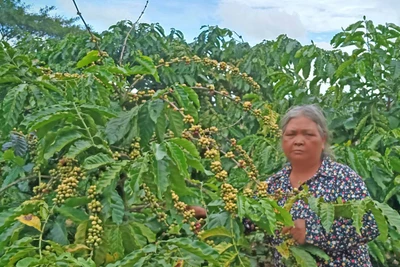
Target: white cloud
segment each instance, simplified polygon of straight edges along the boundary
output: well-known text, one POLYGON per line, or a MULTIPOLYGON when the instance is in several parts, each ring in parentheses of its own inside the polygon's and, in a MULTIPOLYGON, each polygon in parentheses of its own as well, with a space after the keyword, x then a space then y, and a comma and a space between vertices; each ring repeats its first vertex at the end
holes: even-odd
POLYGON ((294 0, 220 0, 217 13, 220 16, 221 22, 224 26, 242 31, 244 36, 250 36, 256 38, 260 41, 264 38, 274 38, 280 34, 285 33, 291 37, 301 39, 305 33, 322 33, 340 31, 342 27, 346 27, 350 24, 362 19, 364 15, 369 19, 373 20, 375 24, 379 24, 387 22, 400 23, 400 0, 303 0, 305 1, 294 0))
POLYGON ((306 30, 300 20, 299 15, 295 12, 288 12, 284 10, 273 8, 264 9, 256 8, 243 2, 226 0, 222 0, 218 5, 217 14, 221 19, 221 26, 233 29, 244 34, 247 38, 260 40, 275 38, 280 34, 284 33, 293 38, 304 38, 306 35, 306 30))

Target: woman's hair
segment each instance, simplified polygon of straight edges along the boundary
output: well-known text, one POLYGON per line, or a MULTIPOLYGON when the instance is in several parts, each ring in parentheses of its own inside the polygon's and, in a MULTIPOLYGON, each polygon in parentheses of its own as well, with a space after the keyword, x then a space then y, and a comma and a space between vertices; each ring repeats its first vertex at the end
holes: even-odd
POLYGON ((308 118, 316 123, 319 132, 321 137, 325 137, 325 146, 323 151, 321 157, 333 157, 333 154, 330 148, 329 144, 330 138, 330 134, 328 128, 326 119, 322 111, 318 106, 313 104, 314 105, 307 105, 295 106, 289 109, 280 121, 280 127, 283 133, 285 132, 287 125, 291 119, 303 116, 308 118))

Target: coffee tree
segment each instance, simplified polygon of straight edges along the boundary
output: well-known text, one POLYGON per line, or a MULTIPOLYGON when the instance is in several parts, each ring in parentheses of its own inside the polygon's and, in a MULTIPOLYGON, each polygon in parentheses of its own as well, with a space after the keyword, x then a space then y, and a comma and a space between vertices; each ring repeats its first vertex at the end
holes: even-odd
MULTIPOLYGON (((303 46, 298 42, 283 35, 252 47, 238 40, 234 32, 216 27, 205 28, 193 43, 186 43, 181 32, 174 30, 168 35, 159 24, 134 24, 124 21, 110 27, 109 31, 89 36, 80 34, 70 35, 62 41, 29 37, 12 46, 4 41, 1 45, 0 60, 1 138, 2 142, 1 167, 0 266, 267 266, 271 261, 271 248, 266 239, 293 223, 289 211, 296 200, 303 199, 319 214, 324 227, 328 232, 335 217, 350 217, 358 232, 362 226, 362 216, 368 211, 372 212, 378 224, 380 236, 368 245, 375 266, 394 266, 399 262, 399 172, 399 105, 397 88, 399 55, 396 47, 400 39, 400 28, 392 24, 374 26, 371 21, 365 19, 350 26, 333 38, 332 43, 335 47, 352 45, 357 46, 351 55, 337 50, 327 51, 312 45, 303 46), (326 111, 333 134, 333 147, 338 161, 348 164, 366 180, 371 197, 362 201, 327 203, 312 197, 307 190, 267 194, 266 178, 281 168, 286 160, 279 149, 280 132, 278 125, 280 116, 288 107, 302 103, 318 103, 326 111), (195 218, 192 206, 206 207, 206 218, 195 218), (282 208, 276 202, 283 196, 290 198, 282 208), (257 226, 250 232, 245 226, 249 219, 257 226)), ((299 246, 288 236, 283 236, 283 243, 276 248, 288 266, 316 266, 316 258, 327 259, 327 255, 315 246, 299 246)))

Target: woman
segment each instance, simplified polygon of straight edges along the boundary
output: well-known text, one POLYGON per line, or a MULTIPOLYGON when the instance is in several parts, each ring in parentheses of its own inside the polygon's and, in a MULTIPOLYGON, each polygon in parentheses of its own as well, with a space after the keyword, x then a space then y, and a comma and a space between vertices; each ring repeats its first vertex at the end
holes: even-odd
MULTIPOLYGON (((281 120, 283 153, 287 156, 288 163, 284 168, 268 179, 268 194, 280 189, 284 192, 289 192, 296 188, 300 188, 304 184, 309 187, 309 192, 318 198, 333 202, 340 198, 344 201, 359 200, 369 196, 366 186, 360 176, 349 167, 333 161, 329 156, 328 140, 329 138, 326 120, 322 112, 317 106, 309 105, 292 107, 281 120)), ((368 213, 363 218, 363 226, 359 235, 350 219, 340 218, 335 220, 329 233, 324 230, 318 217, 303 200, 295 203, 290 211, 294 221, 294 227, 283 229, 283 233, 289 232, 298 244, 310 244, 318 247, 325 251, 330 257, 329 261, 318 261, 319 266, 358 266, 362 267, 372 266, 369 257, 367 243, 378 236, 379 232, 372 214, 368 213)), ((281 262, 281 255, 275 250, 275 266, 284 266, 281 262)), ((196 215, 204 216, 204 210, 196 207, 196 215)), ((279 237, 275 237, 272 241, 276 246, 282 241, 279 237)), ((283 198, 277 203, 283 207, 287 199, 283 198)))

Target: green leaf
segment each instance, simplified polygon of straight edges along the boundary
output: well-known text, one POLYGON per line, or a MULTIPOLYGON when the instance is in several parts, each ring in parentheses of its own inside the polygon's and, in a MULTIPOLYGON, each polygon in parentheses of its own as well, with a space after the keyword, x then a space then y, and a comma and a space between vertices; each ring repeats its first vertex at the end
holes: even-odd
POLYGON ((150 110, 150 106, 149 102, 146 102, 141 108, 138 115, 138 125, 140 136, 140 143, 141 147, 148 146, 148 144, 155 130, 155 123, 153 120, 156 116, 154 110, 152 113, 150 110), (154 118, 150 117, 153 116, 154 118))
POLYGON ((96 184, 96 188, 99 193, 100 193, 106 188, 120 178, 119 175, 125 165, 126 167, 127 162, 125 161, 121 161, 123 162, 116 162, 110 165, 108 169, 102 173, 97 183, 96 184))
POLYGON ((230 252, 226 252, 221 255, 218 260, 219 260, 220 266, 228 267, 232 266, 231 265, 235 260, 238 255, 238 253, 234 251, 228 251, 230 252))
POLYGON ((92 147, 92 143, 90 141, 81 139, 76 141, 75 141, 73 145, 72 144, 69 150, 65 156, 68 158, 74 158, 83 152, 87 150, 92 147))
POLYGON ((82 221, 77 227, 74 238, 75 239, 74 243, 77 244, 85 244, 87 229, 88 229, 89 221, 82 221))
POLYGON ((137 126, 137 118, 139 106, 137 106, 127 112, 121 112, 116 118, 112 118, 106 125, 105 131, 107 136, 108 141, 112 144, 116 143, 123 139, 123 137, 127 135, 132 137, 139 136, 137 126))
POLYGON ((273 235, 276 228, 276 216, 274 210, 272 206, 269 202, 261 200, 260 203, 261 203, 262 213, 263 214, 265 215, 267 219, 268 229, 269 234, 273 235))
POLYGON ((387 220, 391 226, 395 227, 398 232, 400 233, 400 217, 399 213, 388 205, 384 203, 380 203, 376 201, 374 201, 376 207, 381 210, 382 214, 387 218, 387 220))
POLYGON ((151 74, 155 78, 156 82, 160 82, 157 70, 151 58, 146 56, 142 56, 142 55, 135 58, 135 61, 139 63, 143 69, 142 68, 142 73, 139 74, 151 74))
POLYGON ((66 218, 71 220, 76 223, 80 223, 89 219, 89 216, 83 211, 82 210, 71 207, 64 206, 62 207, 57 207, 56 210, 58 212, 66 218))
POLYGON ((39 261, 39 259, 32 257, 27 257, 23 259, 18 261, 16 265, 16 267, 24 267, 35 266, 39 261))
POLYGON ((58 216, 56 220, 53 223, 49 234, 48 237, 51 240, 62 245, 68 245, 69 243, 69 241, 67 235, 65 220, 62 219, 62 217, 58 216))
POLYGON ((175 136, 180 137, 184 129, 183 117, 182 116, 179 112, 175 111, 171 110, 173 109, 168 109, 167 112, 167 114, 169 122, 169 127, 174 134, 175 136))
POLYGON ((193 143, 186 139, 182 138, 173 138, 168 141, 171 142, 172 142, 178 145, 183 148, 188 152, 194 157, 199 159, 200 157, 200 155, 196 147, 193 143))
POLYGON ((385 262, 384 252, 377 246, 375 242, 369 242, 368 245, 370 254, 376 259, 374 260, 379 260, 383 265, 385 262))
POLYGON ((158 99, 151 101, 148 106, 148 110, 150 117, 154 123, 157 123, 158 120, 161 115, 164 108, 164 103, 162 100, 158 99))
POLYGON ((105 227, 104 235, 104 239, 103 237, 105 243, 104 245, 106 248, 108 253, 112 255, 117 252, 118 256, 118 257, 122 257, 124 254, 124 249, 123 242, 122 233, 119 226, 114 225, 113 225, 105 227))
POLYGON ((210 263, 217 264, 216 257, 218 257, 218 253, 213 248, 202 242, 198 241, 193 241, 188 238, 177 238, 173 239, 170 239, 164 242, 165 243, 179 247, 181 249, 191 253, 201 258, 201 259, 209 261, 210 263))
POLYGON ((168 180, 170 173, 168 167, 168 162, 164 160, 158 160, 154 159, 155 178, 155 182, 157 185, 157 197, 161 199, 163 195, 168 189, 170 183, 169 182, 169 178, 168 180))
POLYGON ((213 248, 220 254, 224 253, 227 250, 233 246, 233 244, 231 243, 222 242, 220 243, 213 248))
POLYGON ((115 112, 108 108, 101 106, 89 104, 84 104, 79 106, 80 109, 85 112, 90 111, 91 111, 97 114, 101 115, 105 117, 112 118, 117 116, 117 114, 115 112))
POLYGON ((86 66, 100 59, 99 51, 95 50, 91 50, 93 51, 88 52, 86 56, 84 57, 79 61, 78 62, 76 66, 78 67, 76 68, 81 68, 86 66))
POLYGON ((291 251, 296 261, 300 266, 301 267, 317 267, 317 265, 315 259, 306 251, 298 247, 292 247, 294 246, 290 247, 290 251, 291 251))
POLYGON ((164 137, 166 129, 166 119, 165 114, 161 114, 161 116, 159 116, 156 124, 156 128, 155 130, 157 139, 160 143, 164 141, 164 137))
POLYGON ((351 206, 352 214, 353 225, 354 225, 358 234, 361 234, 361 229, 363 225, 362 218, 363 220, 363 216, 365 213, 365 207, 364 203, 356 202, 351 206))
POLYGON ((83 137, 83 136, 80 131, 74 128, 69 128, 69 130, 66 129, 68 128, 64 128, 57 132, 57 135, 53 143, 51 143, 44 154, 44 158, 47 159, 51 158, 54 154, 54 153, 58 152, 71 143, 76 140, 83 137))
POLYGON ((123 218, 125 213, 125 208, 124 203, 121 197, 116 190, 113 190, 111 196, 111 203, 110 207, 111 209, 112 221, 118 225, 119 225, 123 222, 123 218))
POLYGON ((305 250, 311 254, 319 257, 320 258, 325 260, 328 261, 330 260, 330 257, 321 249, 315 246, 306 244, 308 245, 302 245, 298 248, 305 250))
POLYGON ((188 166, 187 165, 186 158, 182 150, 175 144, 170 142, 166 144, 170 153, 171 157, 182 174, 186 176, 184 177, 189 177, 189 175, 187 171, 188 166))
POLYGON ((107 264, 106 267, 130 267, 134 266, 134 264, 140 261, 143 256, 144 258, 145 254, 142 250, 136 250, 138 251, 134 251, 125 256, 123 259, 111 264, 107 264))
POLYGON ((391 157, 390 160, 390 165, 392 166, 393 170, 399 173, 400 173, 400 159, 395 157, 391 157))
POLYGON ((224 227, 219 227, 215 228, 203 231, 202 233, 197 236, 202 240, 204 240, 211 237, 219 236, 232 237, 231 233, 224 227))
POLYGON ((6 122, 11 128, 17 125, 20 116, 23 112, 22 111, 28 94, 26 89, 28 85, 26 84, 21 84, 17 86, 10 89, 2 102, 2 115, 6 122))
POLYGON ((132 222, 129 224, 134 228, 138 229, 143 236, 145 236, 149 243, 155 242, 156 238, 156 234, 149 228, 145 225, 140 223, 132 222))
POLYGON ((86 197, 75 197, 69 198, 66 200, 65 201, 64 206, 70 207, 74 207, 81 206, 88 204, 90 201, 90 199, 89 198, 85 196, 86 197))
POLYGON ((98 153, 100 154, 93 155, 86 158, 82 166, 84 169, 89 170, 95 169, 102 166, 110 164, 114 162, 114 159, 110 156, 106 154, 102 153, 98 153))
POLYGON ((329 233, 331 229, 334 219, 334 205, 330 203, 321 203, 320 206, 320 215, 321 223, 327 233, 329 233))
POLYGON ((194 104, 197 109, 200 108, 200 104, 199 99, 197 94, 191 87, 183 86, 182 87, 188 96, 189 98, 194 104))

